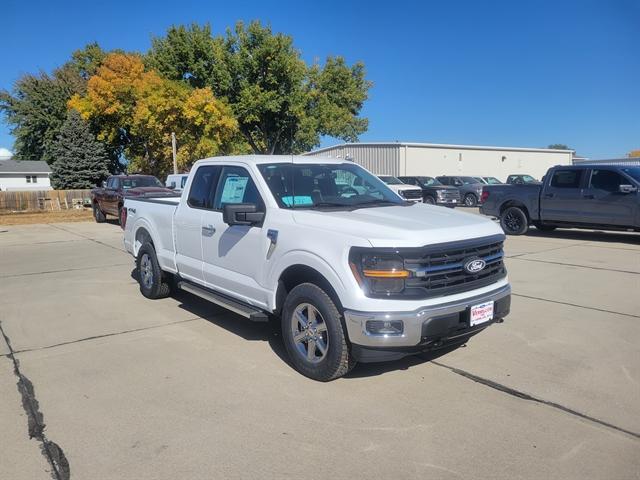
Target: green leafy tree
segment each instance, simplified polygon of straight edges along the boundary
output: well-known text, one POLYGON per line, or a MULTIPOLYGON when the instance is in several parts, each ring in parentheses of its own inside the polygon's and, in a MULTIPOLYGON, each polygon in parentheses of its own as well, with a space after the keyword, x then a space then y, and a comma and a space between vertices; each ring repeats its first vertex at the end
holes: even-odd
POLYGON ((341 57, 328 58, 324 65, 307 66, 294 46, 292 38, 286 35, 273 33, 269 27, 262 26, 258 21, 247 25, 241 23, 221 37, 211 37, 210 26, 172 27, 164 38, 154 40, 148 60, 163 76, 195 86, 208 85, 216 96, 229 104, 238 123, 241 134, 254 152, 266 154, 304 152, 320 144, 320 136, 327 135, 353 142, 367 129, 368 120, 358 116, 371 85, 365 78, 364 65, 359 63, 349 67, 341 57))
POLYGON ((83 49, 74 52, 71 60, 49 74, 42 72, 36 75, 25 75, 16 81, 12 92, 0 91, 0 110, 5 116, 15 140, 15 158, 25 160, 43 160, 50 164, 56 160, 51 152, 52 145, 56 140, 67 115, 67 103, 74 94, 83 94, 86 90, 87 79, 94 71, 95 65, 101 61, 102 51, 97 44, 91 44, 83 49))
POLYGON ((70 110, 56 140, 53 144, 51 150, 55 160, 52 166, 52 172, 51 176, 52 184, 56 189, 85 189, 97 185, 109 175, 109 159, 103 144, 96 140, 88 125, 76 110, 70 110))
POLYGON ((546 148, 550 149, 565 150, 571 150, 571 148, 565 144, 551 144, 546 148))

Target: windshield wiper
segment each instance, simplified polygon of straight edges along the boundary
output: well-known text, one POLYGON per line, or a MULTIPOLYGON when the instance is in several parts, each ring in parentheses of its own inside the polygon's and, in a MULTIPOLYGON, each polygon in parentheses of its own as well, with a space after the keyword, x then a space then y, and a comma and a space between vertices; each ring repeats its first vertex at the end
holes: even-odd
POLYGON ((333 202, 323 201, 321 202, 313 203, 312 208, 321 207, 319 208, 326 207, 351 207, 352 205, 339 202, 333 202))
POLYGON ((353 209, 380 206, 402 206, 407 204, 411 204, 411 202, 406 202, 398 203, 388 200, 375 199, 373 200, 362 202, 350 205, 353 209))

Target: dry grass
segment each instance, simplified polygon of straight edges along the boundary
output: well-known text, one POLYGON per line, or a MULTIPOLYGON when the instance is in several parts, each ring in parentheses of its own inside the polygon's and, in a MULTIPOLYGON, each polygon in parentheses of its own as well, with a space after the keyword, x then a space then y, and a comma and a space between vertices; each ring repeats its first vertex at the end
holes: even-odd
POLYGON ((93 220, 92 211, 89 209, 75 209, 71 210, 52 211, 32 212, 26 212, 8 213, 0 212, 0 225, 9 225, 42 224, 64 222, 84 222, 93 220))

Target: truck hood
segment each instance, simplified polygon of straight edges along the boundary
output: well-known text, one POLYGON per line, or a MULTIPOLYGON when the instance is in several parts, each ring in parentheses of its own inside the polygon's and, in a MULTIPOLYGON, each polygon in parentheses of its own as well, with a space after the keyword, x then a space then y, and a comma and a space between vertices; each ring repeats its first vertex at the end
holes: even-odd
POLYGON ((141 196, 160 196, 164 195, 175 196, 176 192, 173 190, 163 187, 137 187, 124 190, 124 196, 128 197, 141 196))
POLYGON ((367 240, 373 247, 417 247, 426 245, 501 234, 502 230, 495 222, 481 216, 425 204, 416 204, 409 206, 391 206, 359 209, 351 211, 331 211, 303 210, 294 212, 294 220, 298 224, 323 230, 328 230, 367 240))

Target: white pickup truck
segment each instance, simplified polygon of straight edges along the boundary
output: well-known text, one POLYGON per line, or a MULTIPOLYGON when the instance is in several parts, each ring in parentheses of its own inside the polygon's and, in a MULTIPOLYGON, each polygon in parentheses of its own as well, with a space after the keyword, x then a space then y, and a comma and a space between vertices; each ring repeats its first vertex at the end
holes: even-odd
POLYGON ((480 216, 404 201, 369 171, 349 161, 305 156, 238 156, 199 160, 192 168, 181 198, 126 198, 124 245, 135 258, 141 293, 150 299, 168 296, 172 288, 185 290, 257 322, 280 317, 282 337, 293 366, 302 374, 324 382, 345 375, 356 363, 392 360, 411 354, 464 343, 468 338, 507 316, 510 308, 510 288, 503 260, 504 235, 497 224, 480 216), (356 183, 364 188, 348 187, 356 183))

